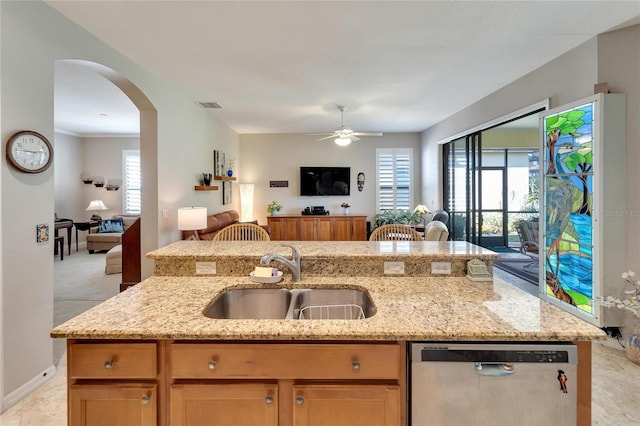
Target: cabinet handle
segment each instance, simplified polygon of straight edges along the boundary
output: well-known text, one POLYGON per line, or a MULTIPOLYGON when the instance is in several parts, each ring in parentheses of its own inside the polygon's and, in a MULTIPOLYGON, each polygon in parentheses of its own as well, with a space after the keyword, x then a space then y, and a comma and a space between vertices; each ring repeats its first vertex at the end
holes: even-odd
POLYGON ((107 360, 106 362, 105 360, 104 367, 106 369, 112 369, 114 364, 113 360, 107 360))
POLYGON ((272 404, 273 402, 273 396, 271 395, 267 395, 265 398, 266 403, 268 404, 272 404))
POLYGON ((217 368, 217 364, 215 360, 212 360, 208 362, 208 368, 211 370, 215 370, 217 368))
POLYGON ((151 399, 151 397, 147 394, 146 394, 141 397, 141 403, 144 405, 146 405, 150 403, 151 399))
POLYGON ((356 360, 352 362, 352 369, 355 370, 359 370, 360 368, 360 362, 356 360))
POLYGON ((300 395, 299 394, 296 398, 296 404, 301 405, 302 405, 304 401, 304 397, 300 395))

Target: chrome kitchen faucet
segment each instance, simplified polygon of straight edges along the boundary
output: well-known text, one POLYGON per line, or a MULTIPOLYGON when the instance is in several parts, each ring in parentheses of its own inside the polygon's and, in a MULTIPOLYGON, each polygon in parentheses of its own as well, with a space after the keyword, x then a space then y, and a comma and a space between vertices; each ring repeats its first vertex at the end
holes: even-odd
POLYGON ((260 265, 268 265, 271 261, 275 260, 285 264, 290 270, 292 274, 292 281, 297 282, 301 280, 301 267, 300 263, 301 259, 301 254, 298 248, 291 245, 286 244, 282 244, 283 247, 288 247, 292 249, 292 255, 293 259, 290 260, 282 255, 277 253, 271 253, 263 255, 260 260, 260 265))

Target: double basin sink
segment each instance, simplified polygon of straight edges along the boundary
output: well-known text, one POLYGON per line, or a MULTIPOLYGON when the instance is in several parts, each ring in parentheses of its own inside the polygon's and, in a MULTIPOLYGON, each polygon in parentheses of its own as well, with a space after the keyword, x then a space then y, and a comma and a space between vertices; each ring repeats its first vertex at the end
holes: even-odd
POLYGON ((229 290, 223 293, 206 307, 203 313, 206 317, 217 319, 293 319, 297 320, 314 319, 343 319, 347 320, 367 318, 375 314, 375 308, 367 292, 354 289, 328 289, 324 288, 302 289, 267 288, 242 288, 229 290))

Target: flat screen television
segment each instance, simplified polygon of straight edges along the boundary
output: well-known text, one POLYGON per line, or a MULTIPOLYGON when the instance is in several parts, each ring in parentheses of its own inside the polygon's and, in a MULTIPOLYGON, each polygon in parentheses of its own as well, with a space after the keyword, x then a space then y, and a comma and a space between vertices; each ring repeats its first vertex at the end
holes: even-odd
POLYGON ((318 196, 341 195, 350 195, 350 167, 314 167, 302 166, 300 169, 300 196, 318 196))

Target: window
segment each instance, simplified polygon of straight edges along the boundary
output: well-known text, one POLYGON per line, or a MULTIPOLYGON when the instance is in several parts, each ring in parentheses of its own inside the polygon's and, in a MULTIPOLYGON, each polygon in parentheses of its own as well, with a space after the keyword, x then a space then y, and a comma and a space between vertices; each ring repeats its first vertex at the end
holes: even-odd
POLYGON ((123 174, 124 188, 123 193, 124 201, 123 199, 124 213, 127 214, 141 214, 141 177, 140 154, 140 150, 123 150, 123 174))
POLYGON ((380 148, 376 150, 377 164, 377 177, 376 182, 377 188, 377 201, 378 211, 410 210, 413 205, 412 195, 413 191, 412 184, 412 178, 413 172, 412 167, 413 153, 411 148, 400 148, 396 149, 388 148, 380 148))

